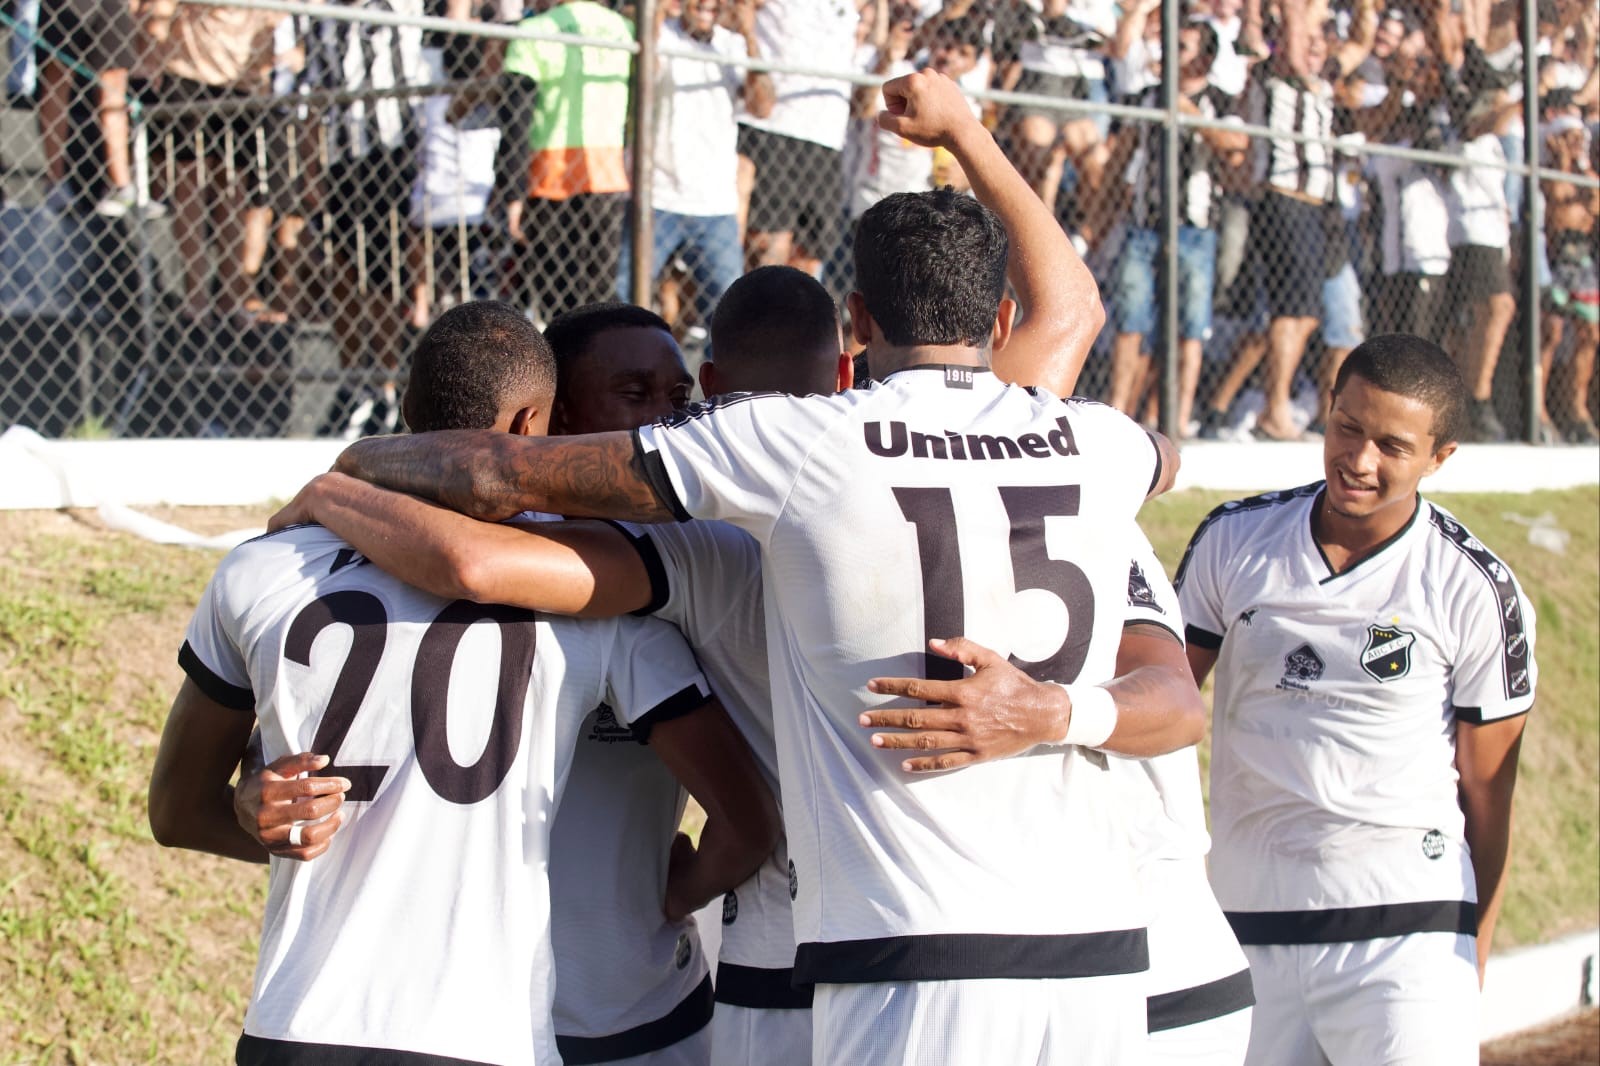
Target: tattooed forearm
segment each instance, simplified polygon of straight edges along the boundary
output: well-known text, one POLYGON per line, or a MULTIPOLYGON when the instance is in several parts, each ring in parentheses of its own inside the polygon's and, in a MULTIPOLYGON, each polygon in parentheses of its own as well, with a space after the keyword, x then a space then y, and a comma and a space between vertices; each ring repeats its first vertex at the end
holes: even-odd
POLYGON ((630 434, 619 432, 568 438, 546 438, 540 451, 525 450, 505 469, 510 493, 526 495, 537 493, 547 501, 541 509, 573 517, 583 516, 647 522, 672 522, 673 515, 646 479, 630 434))
POLYGON ((362 440, 344 451, 334 469, 378 485, 430 499, 478 519, 499 520, 529 510, 650 522, 671 521, 672 514, 655 493, 639 468, 630 433, 613 433, 567 438, 535 438, 488 431, 452 431, 362 440))

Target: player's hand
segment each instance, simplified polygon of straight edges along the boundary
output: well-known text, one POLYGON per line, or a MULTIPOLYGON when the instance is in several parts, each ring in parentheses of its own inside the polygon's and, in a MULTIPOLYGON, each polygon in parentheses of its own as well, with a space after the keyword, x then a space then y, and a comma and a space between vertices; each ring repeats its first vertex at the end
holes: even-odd
POLYGON ((681 921, 696 909, 681 890, 686 873, 696 861, 697 850, 691 838, 686 833, 678 832, 675 836, 669 854, 669 865, 663 911, 669 921, 681 921))
POLYGON ((293 525, 309 524, 316 522, 313 498, 324 475, 320 475, 303 486, 292 500, 269 518, 267 525, 268 532, 275 532, 293 525))
POLYGON ((239 825, 274 856, 302 861, 310 860, 325 852, 342 821, 340 810, 351 782, 343 778, 298 776, 322 769, 330 762, 327 756, 307 752, 283 756, 261 770, 242 777, 234 793, 234 812, 239 825), (291 837, 298 825, 299 844, 291 843, 291 837))
POLYGON ((887 81, 882 88, 885 104, 876 121, 883 129, 921 146, 952 148, 960 131, 982 128, 956 83, 943 75, 927 69, 887 81))
POLYGON ((926 708, 883 708, 860 714, 859 725, 871 729, 897 729, 901 732, 876 732, 870 739, 875 748, 935 752, 906 760, 901 767, 911 773, 949 770, 1018 754, 1038 744, 1058 741, 1065 733, 1071 703, 1059 687, 1036 682, 996 652, 961 636, 950 640, 929 640, 931 650, 973 668, 975 672, 957 681, 934 681, 916 678, 876 678, 868 682, 870 692, 924 701, 934 706, 926 708))

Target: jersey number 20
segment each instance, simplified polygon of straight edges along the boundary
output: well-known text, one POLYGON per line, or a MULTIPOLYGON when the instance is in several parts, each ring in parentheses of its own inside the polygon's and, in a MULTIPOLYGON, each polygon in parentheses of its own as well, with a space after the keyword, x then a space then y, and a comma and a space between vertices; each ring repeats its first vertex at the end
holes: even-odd
MULTIPOLYGON (((1031 663, 1012 656, 1010 661, 1036 680, 1069 683, 1076 679, 1089 652, 1094 604, 1093 588, 1083 570, 1070 561, 1048 557, 1043 520, 1048 516, 1077 516, 1080 504, 1080 486, 1005 486, 997 489, 1010 520, 1009 544, 1017 591, 1036 588, 1055 594, 1068 611, 1069 629, 1058 650, 1043 660, 1031 663)), ((916 528, 922 576, 925 638, 949 638, 966 633, 962 567, 951 490, 943 487, 894 488, 903 515, 916 528)), ((960 662, 930 653, 926 657, 925 676, 931 680, 957 680, 965 673, 960 662)))
MULTIPOLYGON (((520 744, 524 704, 531 679, 537 637, 532 611, 456 600, 440 611, 423 635, 413 664, 410 707, 417 762, 433 792, 456 804, 474 804, 493 794, 508 773, 520 744), (487 742, 476 762, 462 767, 450 752, 447 733, 448 689, 456 652, 469 624, 491 622, 500 628, 501 650, 494 714, 487 742)), ((347 590, 328 594, 306 605, 291 623, 285 646, 286 658, 309 668, 312 644, 323 630, 338 623, 350 626, 353 638, 313 742, 312 750, 327 755, 331 762, 318 776, 343 776, 352 783, 345 799, 356 802, 372 801, 389 769, 387 765, 338 765, 338 753, 375 677, 387 639, 387 614, 379 598, 363 591, 347 590)))

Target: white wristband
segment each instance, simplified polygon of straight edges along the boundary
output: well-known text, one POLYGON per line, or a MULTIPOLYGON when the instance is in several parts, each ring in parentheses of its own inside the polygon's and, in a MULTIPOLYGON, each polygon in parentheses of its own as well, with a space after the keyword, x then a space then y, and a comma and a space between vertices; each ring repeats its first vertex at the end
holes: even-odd
POLYGON ((1103 745, 1114 731, 1118 721, 1118 710, 1113 696, 1108 689, 1097 685, 1072 684, 1060 686, 1067 692, 1072 704, 1068 727, 1061 743, 1093 748, 1103 745))

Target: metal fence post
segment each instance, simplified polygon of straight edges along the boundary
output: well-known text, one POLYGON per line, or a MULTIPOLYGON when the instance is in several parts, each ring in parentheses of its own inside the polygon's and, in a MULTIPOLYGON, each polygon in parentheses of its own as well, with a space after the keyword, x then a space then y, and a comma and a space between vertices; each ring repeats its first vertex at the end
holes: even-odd
POLYGON ((653 252, 652 177, 653 167, 657 52, 656 25, 656 0, 638 0, 636 22, 639 50, 635 58, 633 85, 633 133, 631 226, 632 256, 631 297, 635 304, 648 307, 651 303, 653 252))
POLYGON ((1538 38, 1536 0, 1523 0, 1524 160, 1528 168, 1522 213, 1524 232, 1522 280, 1522 301, 1524 324, 1525 439, 1530 443, 1539 443, 1545 383, 1542 379, 1540 361, 1541 335, 1541 298, 1539 272, 1539 257, 1543 220, 1539 177, 1540 137, 1538 71, 1534 60, 1538 38))
POLYGON ((136 208, 134 222, 138 240, 137 251, 140 349, 139 371, 127 385, 127 391, 118 409, 114 431, 118 436, 126 433, 133 421, 156 364, 155 285, 155 269, 148 214, 150 199, 150 156, 148 111, 136 97, 130 101, 130 117, 132 122, 135 199, 136 208))
POLYGON ((1162 197, 1161 214, 1162 234, 1161 321, 1161 345, 1164 352, 1159 411, 1161 431, 1171 440, 1179 441, 1185 427, 1178 425, 1181 340, 1179 333, 1179 237, 1181 181, 1181 137, 1184 131, 1179 124, 1179 4, 1174 0, 1166 0, 1162 4, 1162 98, 1165 111, 1162 145, 1162 197))

